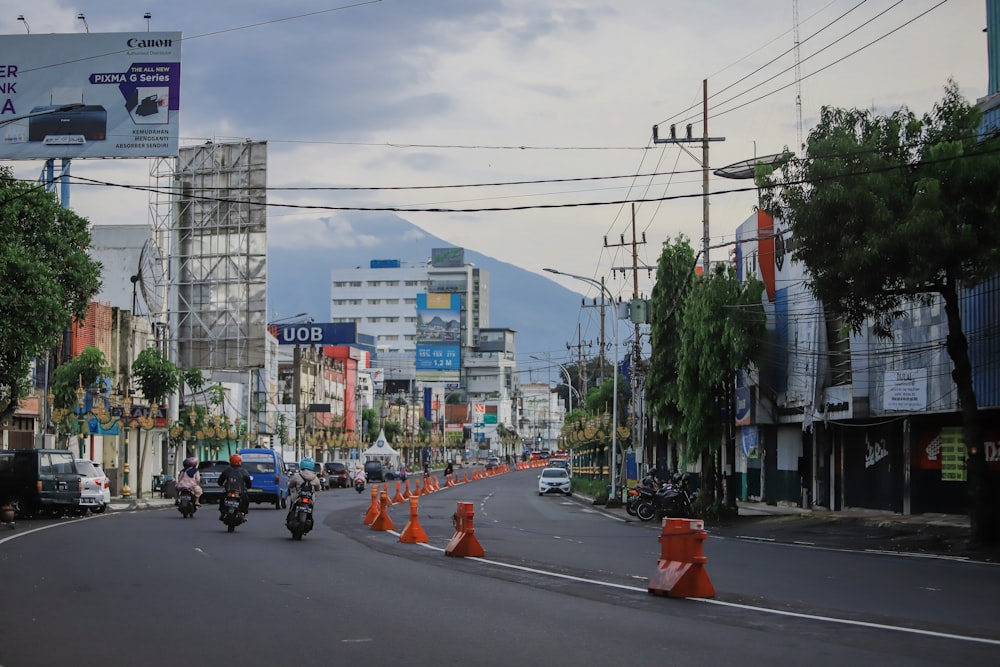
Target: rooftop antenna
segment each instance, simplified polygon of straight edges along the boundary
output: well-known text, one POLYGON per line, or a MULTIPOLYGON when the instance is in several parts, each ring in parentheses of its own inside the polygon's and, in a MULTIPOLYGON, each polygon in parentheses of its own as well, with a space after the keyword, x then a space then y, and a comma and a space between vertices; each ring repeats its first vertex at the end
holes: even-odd
POLYGON ((83 13, 78 13, 77 19, 83 21, 85 28, 87 33, 89 33, 89 26, 83 13))
POLYGON ((30 28, 28 23, 24 15, 18 15, 17 20, 23 22, 25 28, 27 33, 30 34, 30 28))
POLYGON ((147 24, 147 32, 151 31, 150 30, 150 25, 151 13, 149 12, 145 12, 144 15, 144 19, 146 20, 147 24))
POLYGON ((793 0, 794 48, 794 55, 795 65, 794 69, 795 91, 797 118, 797 129, 798 151, 800 155, 804 154, 805 144, 803 140, 803 129, 802 112, 800 54, 799 19, 798 0, 793 0))

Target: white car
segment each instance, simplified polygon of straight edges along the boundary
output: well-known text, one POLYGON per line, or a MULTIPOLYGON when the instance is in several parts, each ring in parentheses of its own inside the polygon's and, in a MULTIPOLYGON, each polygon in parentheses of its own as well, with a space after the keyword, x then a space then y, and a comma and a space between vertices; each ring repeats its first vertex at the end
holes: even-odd
POLYGON ((544 468, 538 478, 538 494, 543 495, 551 493, 559 493, 569 495, 571 491, 571 481, 567 469, 555 467, 557 468, 544 468))
POLYGON ((81 495, 79 506, 81 510, 89 509, 96 514, 106 512, 111 500, 109 481, 99 464, 85 459, 76 459, 75 464, 77 472, 81 477, 81 495))

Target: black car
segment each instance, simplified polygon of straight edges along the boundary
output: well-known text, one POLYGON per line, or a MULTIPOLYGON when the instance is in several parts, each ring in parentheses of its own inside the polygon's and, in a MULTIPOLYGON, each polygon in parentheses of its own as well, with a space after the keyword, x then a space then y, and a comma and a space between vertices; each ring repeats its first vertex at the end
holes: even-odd
POLYGON ((200 484, 203 490, 202 502, 217 502, 224 494, 224 489, 218 485, 218 480, 221 474, 229 465, 229 461, 213 460, 199 461, 198 470, 200 474, 200 484))
POLYGON ((78 511, 82 492, 82 479, 76 468, 73 454, 66 450, 33 449, 0 451, 0 504, 11 504, 18 516, 30 516, 42 512, 58 515, 78 511))
POLYGON ((332 488, 336 487, 343 488, 348 488, 350 480, 347 468, 342 462, 326 462, 324 465, 328 486, 332 488))
POLYGON ((383 462, 376 460, 371 460, 364 463, 364 471, 368 482, 379 481, 385 481, 383 462))

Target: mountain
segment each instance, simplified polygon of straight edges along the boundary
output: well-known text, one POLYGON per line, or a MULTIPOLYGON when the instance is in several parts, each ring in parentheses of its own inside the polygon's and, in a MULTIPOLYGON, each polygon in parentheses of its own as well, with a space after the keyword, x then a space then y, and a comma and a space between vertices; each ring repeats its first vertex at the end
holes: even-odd
MULTIPOLYGON (((347 220, 314 232, 325 237, 324 243, 311 242, 299 233, 293 246, 287 235, 276 229, 269 229, 268 266, 268 309, 271 317, 284 317, 303 312, 308 313, 317 322, 329 322, 331 294, 331 270, 367 266, 372 259, 398 259, 405 263, 415 264, 430 259, 432 248, 457 247, 447 241, 431 235, 401 217, 389 214, 368 216, 347 216, 347 220)), ((490 328, 511 328, 516 331, 516 347, 519 358, 562 350, 575 339, 581 295, 547 278, 466 248, 464 252, 465 261, 487 271, 490 279, 490 328)))

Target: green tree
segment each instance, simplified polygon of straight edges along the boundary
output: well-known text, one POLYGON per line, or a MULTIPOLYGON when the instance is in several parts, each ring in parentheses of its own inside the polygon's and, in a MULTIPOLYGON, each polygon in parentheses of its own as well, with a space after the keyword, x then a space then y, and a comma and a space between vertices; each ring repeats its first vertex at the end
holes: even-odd
POLYGON ((16 181, 9 167, 0 167, 0 273, 0 421, 11 416, 30 389, 30 365, 33 358, 46 357, 75 317, 80 320, 84 319, 89 301, 100 289, 101 264, 90 258, 87 251, 91 238, 88 220, 61 207, 52 195, 36 184, 16 181))
POLYGON ((651 415, 658 421, 661 429, 676 446, 676 437, 680 430, 680 412, 678 406, 678 368, 680 348, 680 316, 681 308, 694 282, 696 257, 687 239, 681 235, 672 243, 665 243, 657 264, 657 277, 651 293, 650 316, 650 334, 651 352, 646 387, 646 393, 651 415))
MULTIPOLYGON (((157 409, 166 403, 167 399, 178 390, 184 374, 162 351, 156 348, 146 348, 139 353, 132 365, 132 375, 143 397, 148 401, 150 408, 150 418, 155 418, 157 409)), ((138 449, 138 476, 136 484, 136 498, 142 498, 143 475, 150 442, 152 437, 151 428, 146 428, 144 435, 140 429, 140 443, 138 449)))
POLYGON ((983 444, 983 428, 972 380, 972 369, 959 309, 959 289, 975 287, 1000 270, 1000 141, 995 134, 981 137, 981 112, 962 98, 954 81, 948 81, 943 99, 921 118, 904 107, 884 117, 864 110, 823 108, 818 125, 810 133, 805 156, 789 158, 778 173, 765 179, 764 204, 769 211, 791 223, 795 241, 794 256, 808 267, 811 287, 820 302, 841 316, 855 333, 870 325, 875 335, 888 339, 907 302, 926 303, 936 295, 942 300, 948 323, 947 346, 963 422, 968 461, 969 507, 973 539, 983 544, 1000 544, 1000 509, 990 485, 983 444))
MULTIPOLYGON (((680 425, 690 454, 701 457, 706 504, 710 505, 721 499, 722 481, 719 464, 723 439, 731 449, 727 460, 734 461, 731 400, 736 370, 750 368, 758 362, 764 339, 766 319, 761 301, 763 285, 757 281, 739 282, 732 267, 716 263, 710 275, 692 288, 683 304, 678 335, 680 346, 677 362, 677 391, 675 398, 680 415, 680 425)), ((731 509, 736 506, 733 485, 729 483, 725 506, 731 509)))
POLYGON ((95 347, 87 346, 80 354, 55 369, 51 388, 53 413, 52 418, 58 434, 72 433, 78 420, 76 412, 79 398, 77 394, 79 387, 90 391, 100 378, 109 378, 112 372, 102 352, 95 347))

